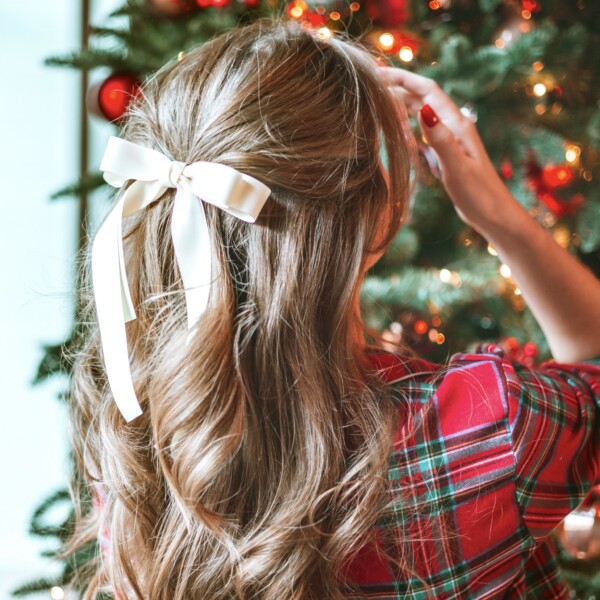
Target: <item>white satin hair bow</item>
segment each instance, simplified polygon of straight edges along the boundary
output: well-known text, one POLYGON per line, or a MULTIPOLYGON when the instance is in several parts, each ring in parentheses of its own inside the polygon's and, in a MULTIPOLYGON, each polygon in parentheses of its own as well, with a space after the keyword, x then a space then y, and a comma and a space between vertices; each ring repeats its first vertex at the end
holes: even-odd
POLYGON ((171 218, 171 232, 176 258, 184 285, 189 331, 207 306, 211 278, 211 248, 207 224, 202 201, 208 202, 247 222, 254 222, 270 194, 270 189, 258 180, 223 164, 200 161, 189 164, 171 160, 158 151, 141 146, 117 137, 111 136, 100 166, 106 181, 113 186, 120 187, 128 180, 135 180, 121 197, 100 227, 94 239, 92 251, 92 273, 94 293, 105 366, 110 387, 117 405, 127 422, 140 415, 142 411, 135 394, 130 371, 125 323, 136 318, 125 271, 122 241, 122 218, 141 210, 162 196, 167 188, 177 188, 171 218))

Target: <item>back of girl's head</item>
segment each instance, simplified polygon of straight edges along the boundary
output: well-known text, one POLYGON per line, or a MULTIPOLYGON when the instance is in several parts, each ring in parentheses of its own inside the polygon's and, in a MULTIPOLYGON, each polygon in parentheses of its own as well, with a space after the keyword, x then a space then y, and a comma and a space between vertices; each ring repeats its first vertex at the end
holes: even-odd
POLYGON ((357 44, 335 37, 324 39, 297 24, 263 20, 222 35, 170 62, 145 83, 141 97, 134 102, 120 135, 183 162, 208 161, 226 164, 263 182, 273 190, 255 224, 244 222, 212 205, 204 203, 213 252, 211 298, 187 347, 185 301, 170 237, 169 221, 175 190, 124 222, 123 240, 129 284, 138 319, 127 324, 132 378, 144 414, 125 424, 107 388, 92 298, 89 255, 82 266, 85 331, 74 360, 71 390, 72 439, 78 466, 86 480, 100 479, 108 492, 103 524, 91 513, 80 522, 72 546, 89 539, 100 525, 110 530, 112 554, 100 565, 89 595, 103 584, 136 598, 338 598, 344 563, 369 531, 386 495, 385 467, 390 445, 393 406, 384 386, 369 370, 355 343, 366 331, 355 309, 365 261, 385 226, 381 249, 391 242, 405 215, 415 154, 406 117, 379 76, 375 58, 357 44), (382 143, 388 156, 389 183, 381 159, 382 143))

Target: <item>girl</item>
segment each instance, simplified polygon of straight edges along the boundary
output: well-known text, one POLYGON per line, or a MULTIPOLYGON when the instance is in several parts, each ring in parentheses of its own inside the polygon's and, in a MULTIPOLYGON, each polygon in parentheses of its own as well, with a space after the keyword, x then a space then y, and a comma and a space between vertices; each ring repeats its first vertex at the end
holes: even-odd
MULTIPOLYGON (((127 274, 123 295, 129 308, 127 371, 111 349, 117 322, 103 299, 112 280, 101 276, 109 262, 97 237, 93 255, 86 261, 82 288, 88 300, 83 320, 89 324, 73 362, 70 414, 79 485, 95 483, 94 511, 81 506, 79 486, 72 486, 78 525, 66 551, 72 551, 100 535, 104 552, 96 558, 85 599, 107 590, 119 598, 172 599, 511 598, 568 598, 568 588, 558 569, 550 531, 580 503, 600 474, 600 283, 537 224, 506 189, 491 164, 475 128, 433 81, 396 68, 383 67, 360 45, 335 36, 326 40, 294 23, 260 21, 218 37, 165 66, 145 84, 143 96, 133 105, 120 137, 103 163, 112 184, 123 185, 107 224, 124 209, 122 266, 127 274), (406 108, 418 117, 424 135, 437 154, 444 184, 460 216, 494 244, 545 331, 555 358, 532 370, 510 360, 496 344, 481 344, 474 353, 454 354, 446 365, 428 363, 401 347, 396 354, 383 350, 381 338, 362 324, 358 299, 365 273, 387 249, 405 218, 417 159, 406 108), (205 213, 208 254, 211 258, 210 294, 191 322, 192 300, 172 221, 180 204, 205 213), (247 194, 266 192, 254 221, 222 206, 210 194, 230 196, 243 180, 247 194)), ((200 229, 187 240, 194 244, 201 236, 200 229)))

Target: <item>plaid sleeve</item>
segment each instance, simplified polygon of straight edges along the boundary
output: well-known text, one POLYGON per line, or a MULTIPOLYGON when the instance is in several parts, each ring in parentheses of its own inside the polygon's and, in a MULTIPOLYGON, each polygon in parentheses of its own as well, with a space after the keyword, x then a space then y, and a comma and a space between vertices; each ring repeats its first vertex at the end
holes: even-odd
POLYGON ((551 359, 531 368, 508 358, 497 345, 493 351, 503 353, 502 367, 506 380, 506 394, 508 417, 516 468, 516 494, 525 524, 535 541, 546 537, 565 517, 583 501, 592 486, 600 482, 600 357, 574 364, 559 363, 551 359))

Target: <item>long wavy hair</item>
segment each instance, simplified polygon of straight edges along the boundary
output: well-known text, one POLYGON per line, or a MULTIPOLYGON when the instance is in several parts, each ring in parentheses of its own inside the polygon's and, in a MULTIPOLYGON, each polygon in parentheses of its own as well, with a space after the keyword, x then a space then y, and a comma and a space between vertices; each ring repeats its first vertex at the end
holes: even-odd
POLYGON ((209 303, 190 344, 185 346, 187 332, 184 294, 170 237, 169 221, 175 190, 124 221, 123 239, 126 265, 137 319, 127 324, 131 371, 143 414, 127 424, 119 412, 107 384, 92 293, 90 250, 80 257, 79 287, 82 303, 80 342, 71 356, 70 431, 77 472, 70 487, 76 510, 76 529, 64 549, 71 553, 106 529, 111 539, 110 557, 96 557, 85 599, 104 591, 121 597, 157 600, 210 599, 315 600, 344 598, 353 586, 346 566, 369 538, 388 499, 387 468, 397 409, 387 386, 371 368, 365 349, 381 346, 382 338, 363 323, 357 303, 369 253, 386 250, 405 219, 413 182, 410 169, 416 164, 416 145, 404 107, 393 98, 379 74, 374 52, 338 33, 327 40, 291 21, 265 19, 227 32, 169 62, 144 83, 141 96, 132 103, 120 136, 188 163, 201 160, 227 164, 264 182, 273 191, 255 224, 246 223, 212 205, 204 204, 213 250, 213 275, 209 303), (103 483, 107 501, 100 515, 83 499, 94 481, 103 483), (383 144, 388 158, 387 176, 381 157, 383 144))

